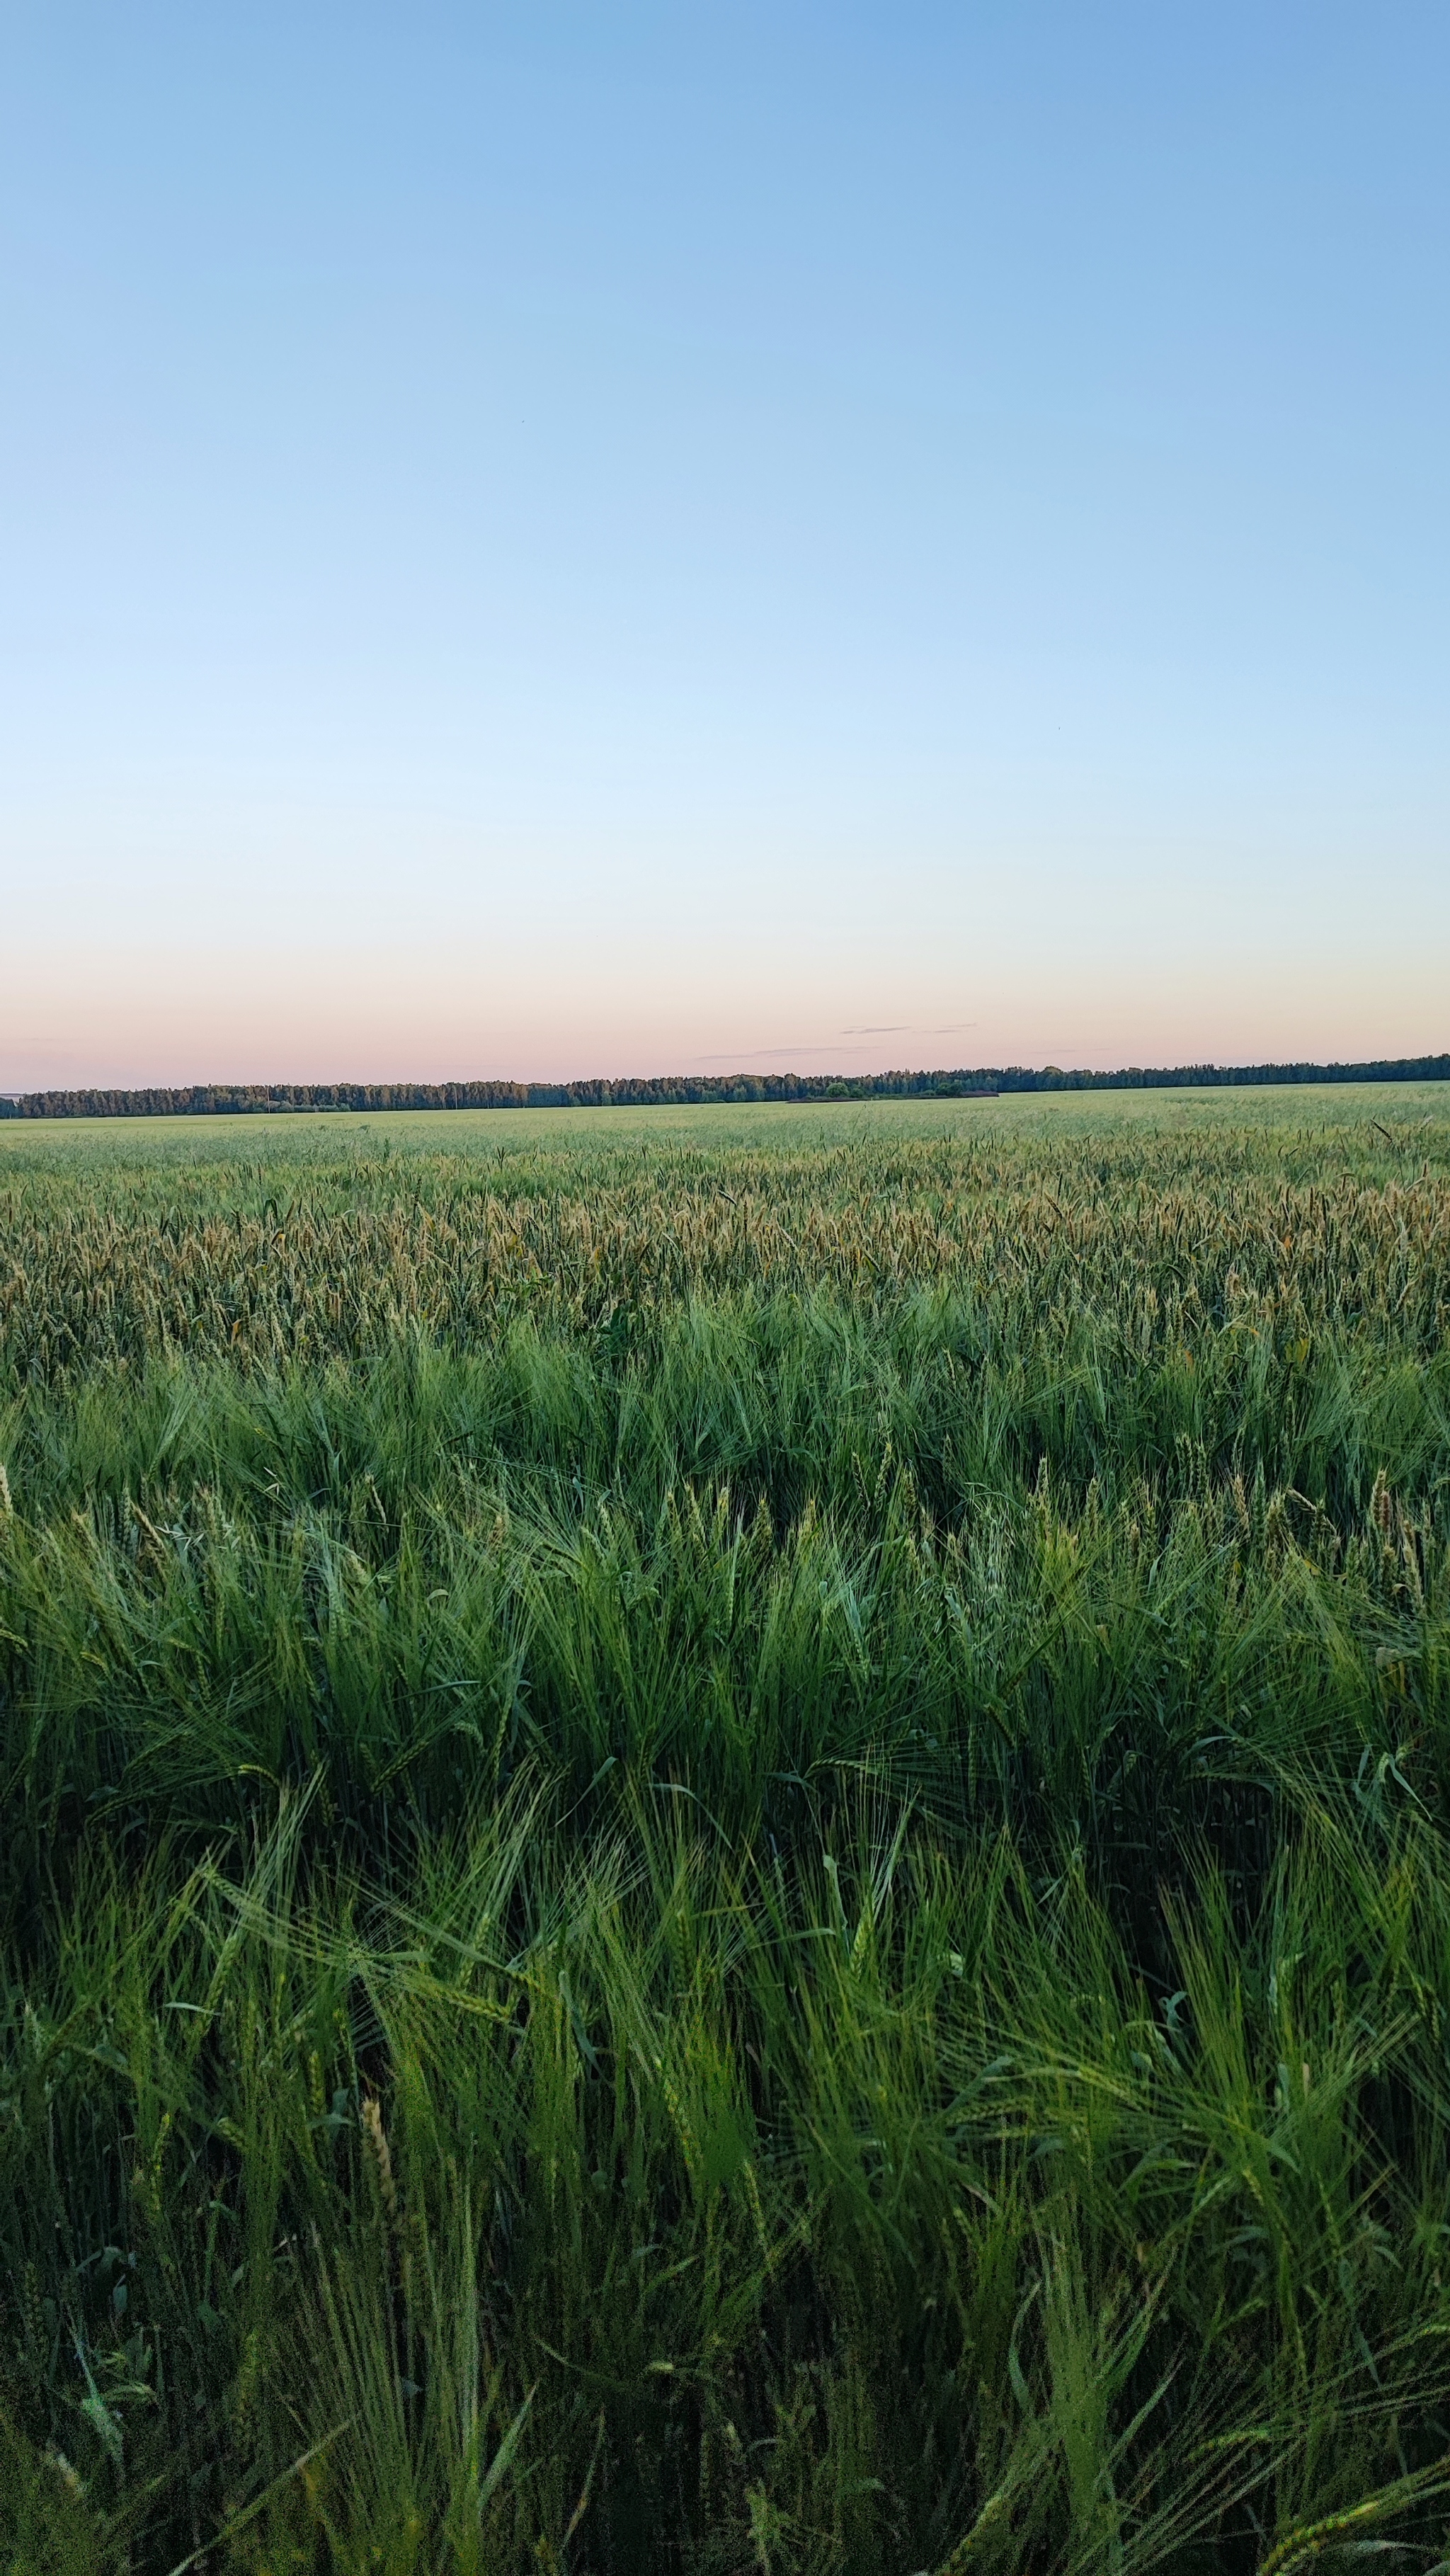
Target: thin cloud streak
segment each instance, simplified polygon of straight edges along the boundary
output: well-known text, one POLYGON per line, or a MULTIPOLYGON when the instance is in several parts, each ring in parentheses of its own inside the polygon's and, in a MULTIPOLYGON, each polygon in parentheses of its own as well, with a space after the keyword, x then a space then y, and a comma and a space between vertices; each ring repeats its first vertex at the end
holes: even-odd
POLYGON ((873 1035, 926 1035, 939 1036, 963 1034, 978 1024, 972 1022, 944 1024, 870 1024, 845 1028, 838 1042, 811 1045, 789 1042, 773 1047, 698 1055, 687 1060, 691 1066, 722 1065, 742 1065, 788 1057, 792 1060, 832 1055, 848 1051, 845 1042, 873 1035))

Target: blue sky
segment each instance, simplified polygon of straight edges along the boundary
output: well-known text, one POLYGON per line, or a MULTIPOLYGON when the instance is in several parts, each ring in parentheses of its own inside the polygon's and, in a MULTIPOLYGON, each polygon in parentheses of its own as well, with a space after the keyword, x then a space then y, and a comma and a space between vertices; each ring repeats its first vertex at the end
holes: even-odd
POLYGON ((1449 12, 1431 5, 770 6, 147 5, 10 0, 0 57, 0 1088, 53 1080, 622 1071, 750 1061, 849 1065, 1411 1052, 1450 1044, 1449 12))

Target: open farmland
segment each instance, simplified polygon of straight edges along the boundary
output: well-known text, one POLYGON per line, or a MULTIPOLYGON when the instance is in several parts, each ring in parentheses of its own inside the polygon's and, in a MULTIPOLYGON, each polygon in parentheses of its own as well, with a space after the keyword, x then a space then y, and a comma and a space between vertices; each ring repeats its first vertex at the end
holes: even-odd
POLYGON ((1367 1090, 1071 1096, 821 1110, 434 1114, 0 1125, 0 1933, 0 2538, 16 2570, 383 2571, 383 2576, 740 2576, 1290 2570, 1389 2542, 1426 2570, 1448 2554, 1450 2453, 1450 1096, 1406 1083, 1367 1090))

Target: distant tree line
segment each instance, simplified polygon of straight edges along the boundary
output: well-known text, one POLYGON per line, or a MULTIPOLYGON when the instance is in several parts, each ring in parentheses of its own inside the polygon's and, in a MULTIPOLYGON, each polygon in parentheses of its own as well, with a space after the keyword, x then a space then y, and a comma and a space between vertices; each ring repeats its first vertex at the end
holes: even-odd
POLYGON ((1449 1053, 1429 1057, 1326 1064, 1192 1065, 1173 1068, 1126 1068, 1108 1072, 1021 1067, 889 1072, 866 1075, 755 1073, 587 1079, 564 1083, 526 1083, 490 1080, 429 1084, 200 1085, 172 1088, 50 1090, 0 1098, 0 1116, 30 1118, 158 1116, 288 1112, 680 1105, 719 1103, 983 1097, 1014 1093, 1410 1081, 1450 1081, 1449 1053))

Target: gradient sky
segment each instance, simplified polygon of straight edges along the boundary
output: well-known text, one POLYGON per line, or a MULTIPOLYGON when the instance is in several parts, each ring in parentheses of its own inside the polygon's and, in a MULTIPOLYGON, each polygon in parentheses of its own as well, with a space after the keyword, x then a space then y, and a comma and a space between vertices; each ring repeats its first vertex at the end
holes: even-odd
POLYGON ((1450 1045, 1450 12, 1441 0, 1155 0, 770 6, 221 0, 6 0, 0 33, 0 1083, 417 1076, 1409 1053, 1450 1045))

